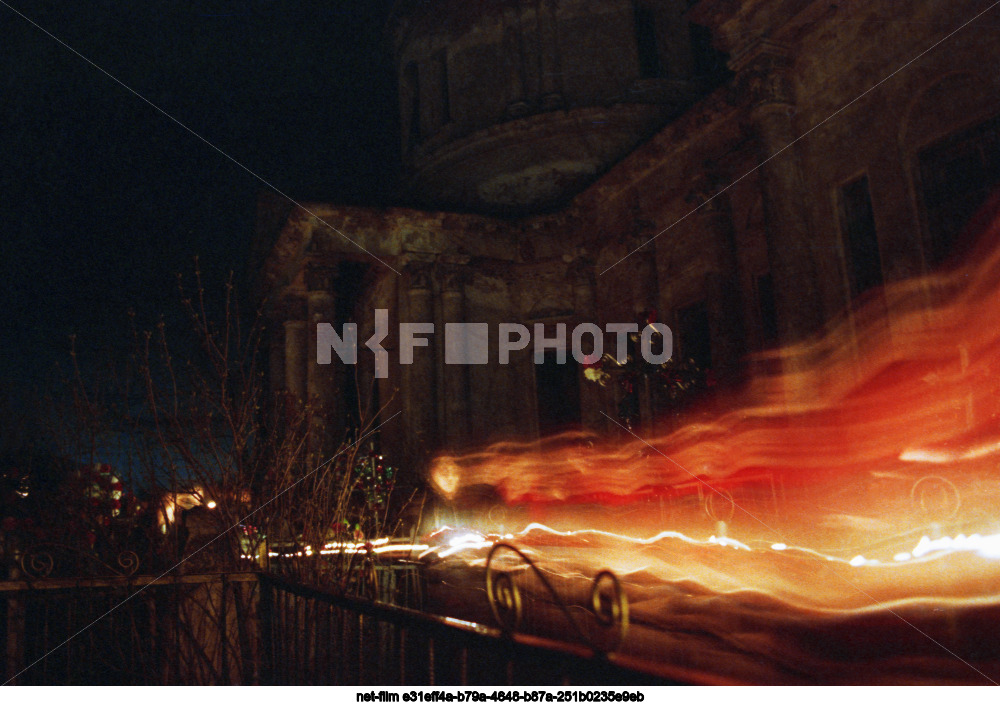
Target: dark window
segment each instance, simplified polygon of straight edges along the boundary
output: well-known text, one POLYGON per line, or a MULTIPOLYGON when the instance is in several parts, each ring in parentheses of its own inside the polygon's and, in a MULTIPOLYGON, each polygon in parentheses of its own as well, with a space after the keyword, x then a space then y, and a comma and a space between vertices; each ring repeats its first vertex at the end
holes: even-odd
POLYGON ((438 88, 438 111, 439 111, 437 123, 439 127, 446 125, 450 120, 450 106, 449 83, 447 59, 447 54, 446 50, 441 50, 435 54, 434 60, 437 74, 438 88))
POLYGON ((536 387, 538 411, 539 431, 543 436, 567 429, 580 423, 578 366, 571 356, 567 356, 565 363, 558 363, 556 351, 546 351, 543 362, 535 364, 536 387))
POLYGON ((707 308, 704 301, 683 308, 678 313, 678 323, 681 353, 685 359, 692 359, 699 368, 707 369, 712 366, 711 343, 711 331, 707 308))
POLYGON ((408 142, 411 147, 418 145, 422 138, 421 131, 421 114, 420 93, 419 76, 417 64, 411 61, 406 66, 404 79, 410 95, 410 104, 409 127, 408 142))
POLYGON ((634 11, 635 35, 637 45, 640 74, 640 78, 646 79, 659 77, 662 69, 656 32, 655 16, 651 8, 636 4, 634 11))
MULTIPOLYGON (((334 324, 337 331, 342 331, 345 323, 358 320, 355 305, 363 290, 365 276, 370 267, 367 263, 350 261, 341 261, 337 266, 336 290, 334 324)), ((353 374, 344 375, 342 370, 333 372, 337 385, 341 387, 341 398, 344 402, 343 412, 348 431, 360 429, 362 420, 359 401, 366 396, 367 392, 358 389, 357 381, 353 374)), ((368 409, 373 415, 379 408, 377 395, 378 391, 377 380, 370 384, 369 391, 375 396, 368 409)))
POLYGON ((930 236, 929 265, 937 265, 953 254, 957 254, 958 237, 974 213, 985 201, 992 189, 1000 185, 1000 115, 977 126, 945 139, 921 152, 919 156, 920 177, 930 236))
POLYGON ((756 283, 758 310, 761 328, 761 338, 764 346, 774 345, 778 339, 777 316, 773 282, 773 278, 770 272, 757 277, 756 283))
POLYGON ((862 177, 842 187, 840 195, 840 206, 842 226, 847 250, 850 283, 852 298, 883 283, 882 266, 867 175, 862 177))

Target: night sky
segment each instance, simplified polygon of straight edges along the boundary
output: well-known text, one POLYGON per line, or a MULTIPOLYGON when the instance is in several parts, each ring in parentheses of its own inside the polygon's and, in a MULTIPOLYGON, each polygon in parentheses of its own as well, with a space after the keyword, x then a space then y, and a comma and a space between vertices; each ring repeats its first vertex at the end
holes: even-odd
POLYGON ((229 271, 246 288, 256 200, 265 185, 12 11, 11 6, 294 199, 377 205, 392 201, 399 160, 394 79, 384 27, 390 0, 90 0, 86 2, 0 0, 0 267, 2 271, 2 390, 24 390, 51 380, 53 363, 65 359, 70 333, 77 333, 78 347, 94 361, 127 345, 127 309, 134 309, 141 325, 177 316, 176 273, 190 273, 193 255, 200 256, 208 292, 220 296, 229 271))

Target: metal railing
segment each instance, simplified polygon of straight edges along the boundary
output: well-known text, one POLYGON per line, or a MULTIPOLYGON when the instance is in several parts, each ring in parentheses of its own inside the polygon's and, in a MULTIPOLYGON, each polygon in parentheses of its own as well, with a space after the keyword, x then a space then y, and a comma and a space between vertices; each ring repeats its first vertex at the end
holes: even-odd
MULTIPOLYGON (((669 684, 705 681, 704 676, 599 651, 585 642, 568 643, 427 613, 389 603, 323 592, 270 574, 242 573, 155 578, 142 576, 99 579, 53 579, 0 582, 0 676, 3 682, 23 684, 227 684, 456 685, 669 684)), ((381 577, 379 598, 386 601, 389 581, 415 605, 414 566, 381 577)))
POLYGON ((262 651, 262 682, 271 684, 348 685, 463 685, 679 684, 705 680, 695 675, 627 657, 606 655, 586 645, 565 643, 536 636, 513 633, 475 623, 349 597, 329 594, 270 575, 260 576, 262 651))
POLYGON ((259 649, 256 609, 259 589, 256 573, 182 576, 156 579, 152 577, 61 579, 0 582, 0 683, 35 684, 237 684, 258 682, 259 649))

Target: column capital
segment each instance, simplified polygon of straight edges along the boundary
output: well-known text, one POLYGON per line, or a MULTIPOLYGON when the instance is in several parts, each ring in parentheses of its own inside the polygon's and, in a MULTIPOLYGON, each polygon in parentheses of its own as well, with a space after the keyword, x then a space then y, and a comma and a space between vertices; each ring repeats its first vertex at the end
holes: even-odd
POLYGON ((307 306, 305 297, 295 294, 286 294, 276 301, 273 311, 273 320, 280 322, 286 322, 292 320, 305 320, 307 317, 307 306))
POLYGON ((736 90, 741 99, 754 110, 765 108, 776 108, 791 109, 795 104, 794 89, 791 78, 791 71, 794 61, 791 52, 784 46, 768 40, 760 40, 743 49, 739 56, 730 63, 730 68, 737 73, 736 90))
POLYGON ((433 260, 410 259, 404 264, 403 271, 408 279, 408 288, 410 291, 423 290, 431 290, 434 270, 434 264, 433 260))
POLYGON ((730 213, 731 205, 728 193, 724 191, 729 181, 717 173, 708 172, 700 174, 691 180, 689 190, 684 200, 693 207, 698 208, 699 212, 704 214, 711 213, 730 213))
POLYGON ((656 224, 648 221, 637 221, 634 232, 627 237, 626 241, 630 257, 637 255, 650 258, 655 258, 656 248, 656 236, 658 231, 654 228, 656 224))
POLYGON ((338 273, 338 269, 335 264, 315 261, 308 261, 303 268, 303 276, 305 287, 309 293, 318 292, 333 293, 338 273))
POLYGON ((459 294, 464 293, 464 288, 471 278, 471 273, 469 269, 460 265, 450 264, 443 264, 437 266, 437 278, 443 294, 459 294))
POLYGON ((396 261, 396 265, 409 281, 408 285, 410 289, 430 289, 430 280, 437 257, 434 253, 424 252, 405 252, 396 261))

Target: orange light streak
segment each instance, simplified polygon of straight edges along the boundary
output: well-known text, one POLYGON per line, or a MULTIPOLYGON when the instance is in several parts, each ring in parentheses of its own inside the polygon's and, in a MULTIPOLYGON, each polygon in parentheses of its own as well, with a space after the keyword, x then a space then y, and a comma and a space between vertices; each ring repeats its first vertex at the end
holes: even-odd
MULTIPOLYGON (((973 255, 950 269, 890 285, 867 296, 855 309, 829 325, 822 337, 766 354, 764 367, 784 372, 754 377, 744 388, 695 411, 683 427, 644 439, 606 440, 578 432, 534 442, 504 442, 464 456, 441 456, 434 461, 430 478, 444 498, 461 499, 464 488, 492 486, 518 521, 542 516, 550 527, 531 525, 517 539, 547 549, 543 555, 589 571, 606 567, 625 573, 651 573, 664 581, 696 586, 719 595, 748 590, 790 606, 816 611, 858 610, 916 600, 1000 601, 1000 246, 999 219, 985 230, 973 255)), ((494 531, 485 512, 469 522, 485 534, 494 531)), ((483 540, 463 546, 474 554, 483 540)), ((437 556, 458 554, 452 546, 437 556)))

